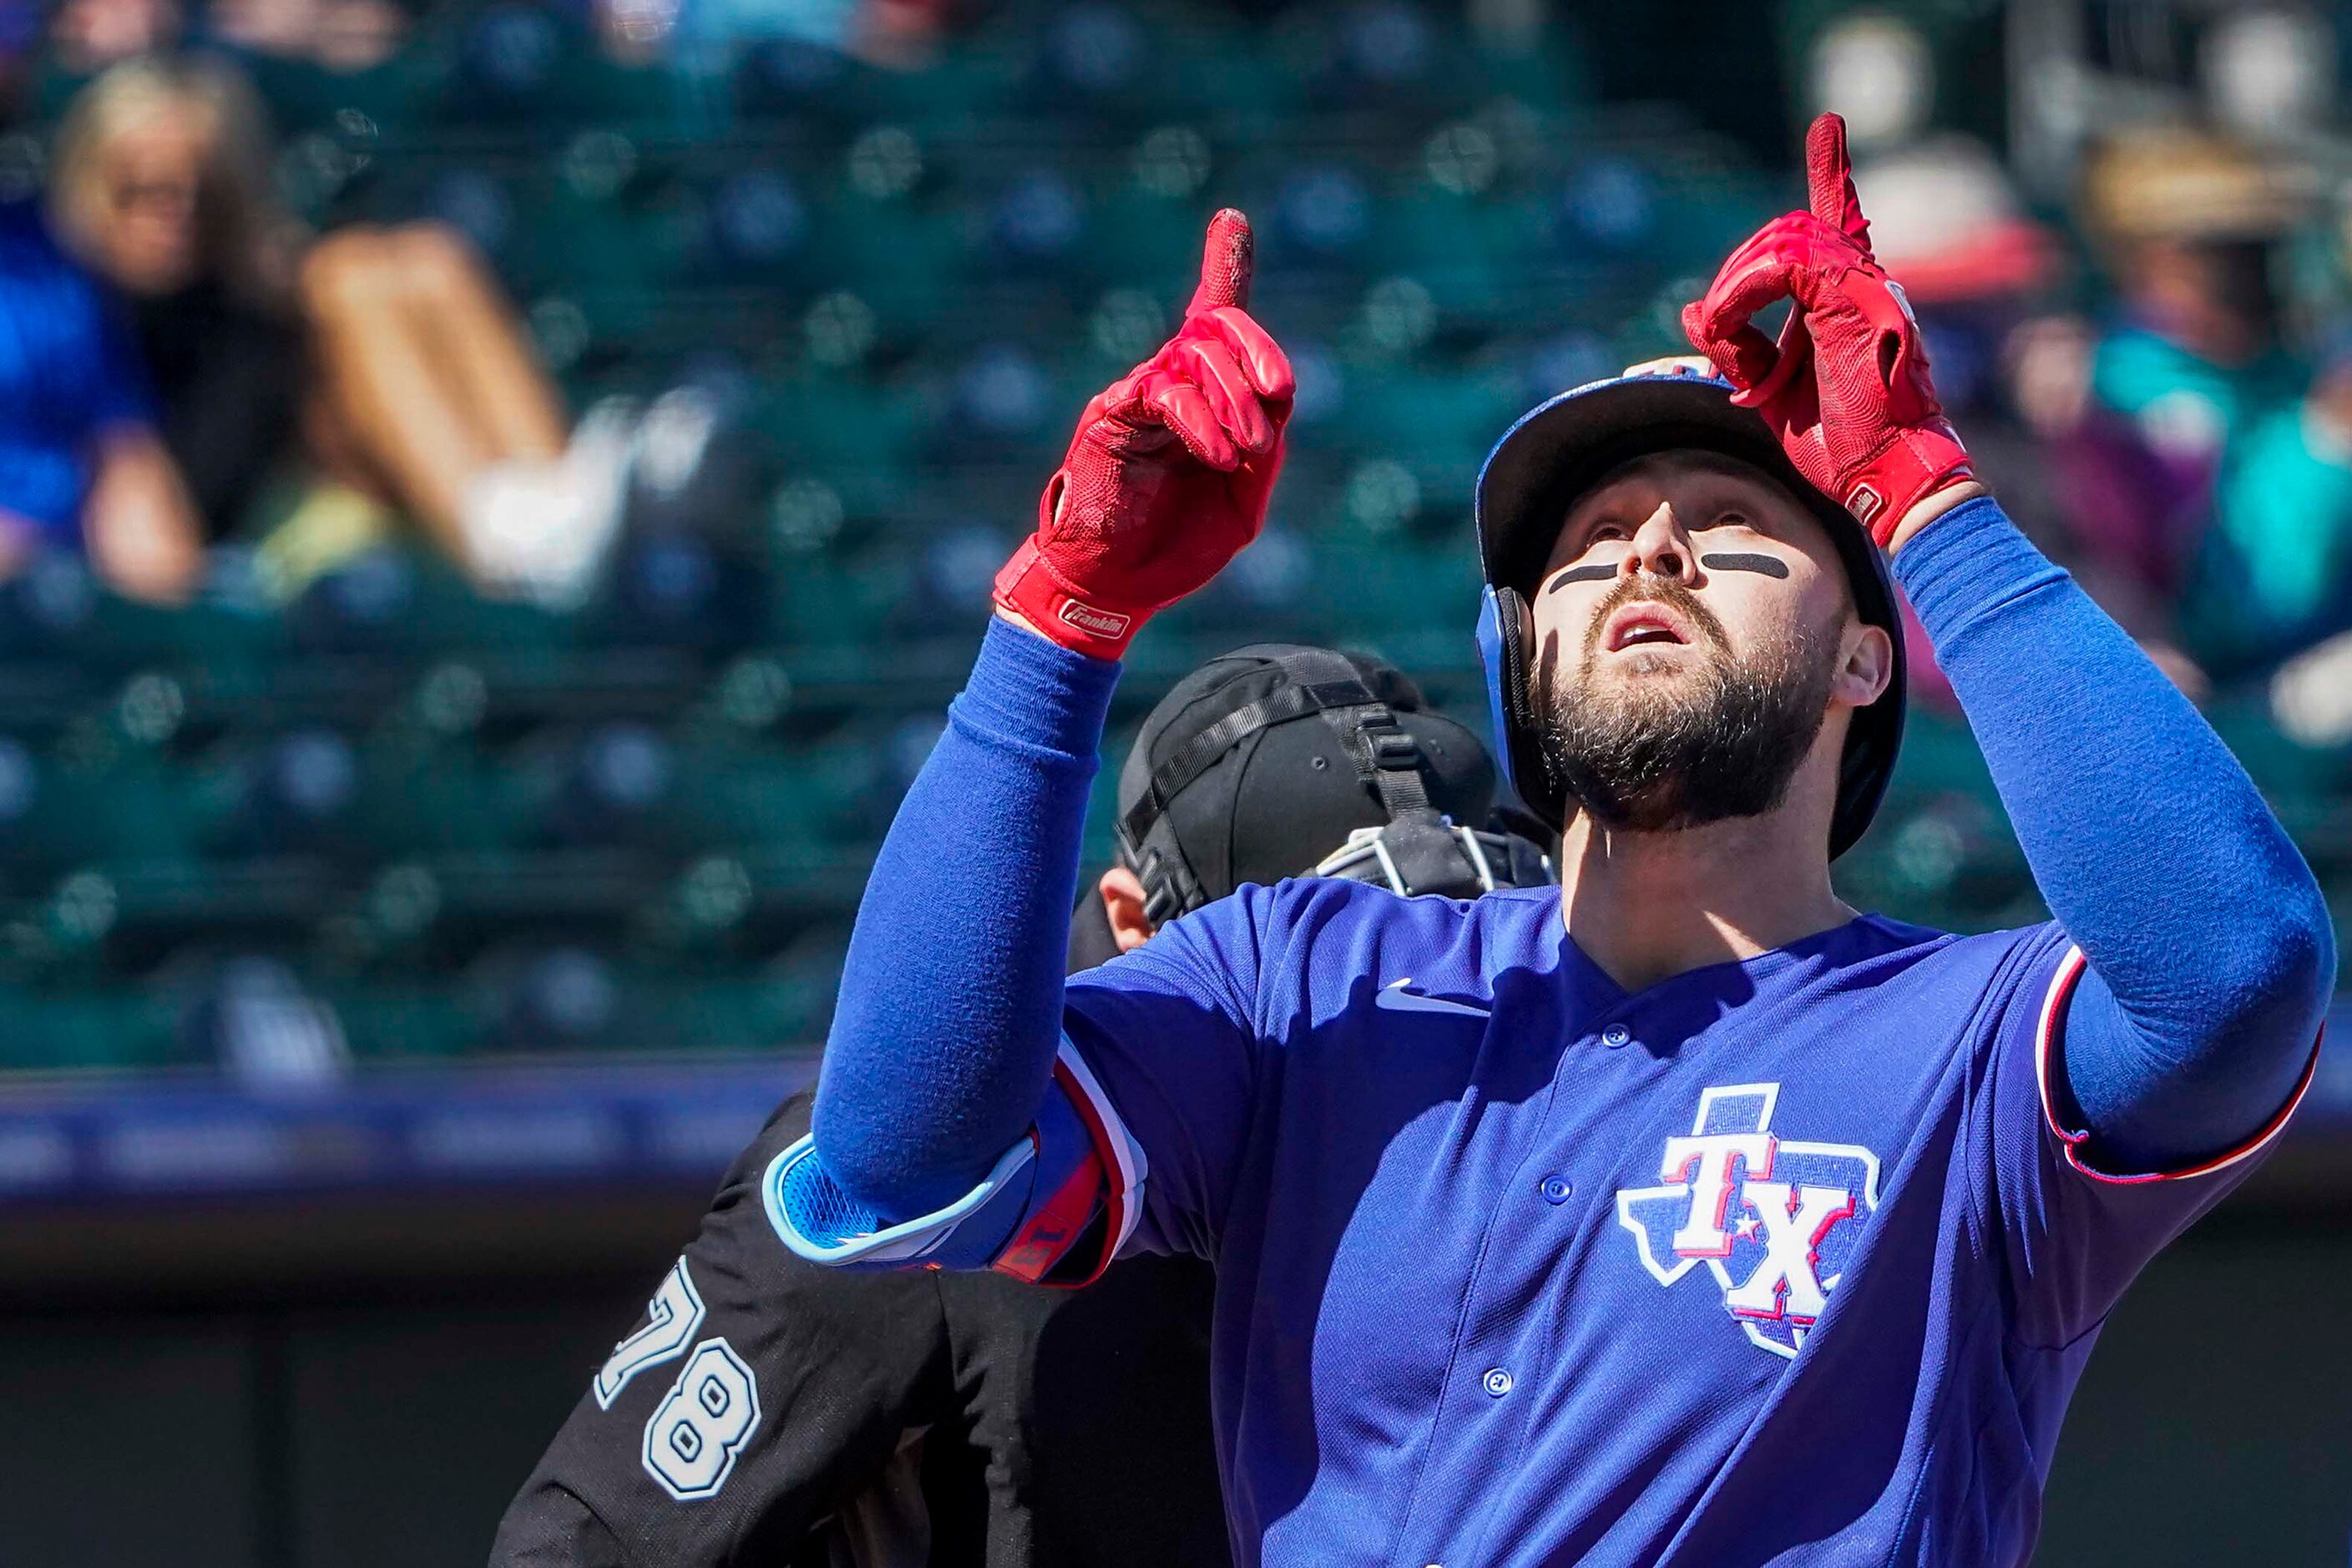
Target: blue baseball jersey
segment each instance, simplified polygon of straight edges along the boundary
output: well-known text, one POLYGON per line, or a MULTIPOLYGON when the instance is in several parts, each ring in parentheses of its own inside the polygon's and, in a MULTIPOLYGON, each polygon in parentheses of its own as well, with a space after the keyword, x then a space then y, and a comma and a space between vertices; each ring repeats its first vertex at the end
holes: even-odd
POLYGON ((99 285, 57 246, 34 203, 0 203, 0 509, 36 525, 43 542, 61 548, 80 548, 80 512, 89 487, 99 440, 112 430, 152 423, 145 376, 135 349, 99 285))
MULTIPOLYGON (((1176 921, 1139 950, 1073 979, 1050 1119, 1084 1126, 1090 1157, 1034 1133, 1039 1178, 1008 1242, 999 1204, 944 1210, 936 1235, 893 1255, 911 1260, 994 1211, 988 1247, 1049 1275, 1061 1254, 1084 1276, 1113 1250, 1192 1252, 1218 1268, 1213 1391, 1223 1480, 1242 1563, 2020 1563, 2029 1555, 2063 1408, 2105 1314, 2149 1256, 2229 1191, 2284 1124, 2292 1104, 2244 1148, 2169 1173, 2099 1172, 2043 1087, 2084 963, 2054 925, 1961 939, 1869 916, 1748 960, 1691 970, 1633 994, 1615 985, 1575 944, 1555 889, 1459 901, 1305 880, 1251 889, 1176 921)), ((790 1245, 792 1206, 772 1196, 769 1212, 790 1245)))

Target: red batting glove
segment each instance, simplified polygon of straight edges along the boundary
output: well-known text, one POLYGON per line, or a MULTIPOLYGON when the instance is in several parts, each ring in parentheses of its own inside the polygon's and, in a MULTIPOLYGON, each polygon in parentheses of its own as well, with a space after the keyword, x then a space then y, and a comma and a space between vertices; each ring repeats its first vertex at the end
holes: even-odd
POLYGON ((1684 309, 1685 335, 1737 388, 1733 402, 1760 411, 1801 475, 1851 510, 1883 548, 1915 505, 1936 492, 1970 479, 1969 459, 1935 395, 1919 327, 1901 289, 1875 261, 1851 175, 1843 119, 1824 113, 1811 125, 1807 148, 1811 212, 1790 214, 1765 226, 1727 260, 1703 299, 1684 309), (1785 296, 1796 305, 1776 345, 1749 322, 1755 312, 1785 296))
POLYGON ((1149 615, 1202 587, 1260 531, 1283 454, 1283 431, 1293 404, 1294 374, 1283 352, 1244 311, 1252 271, 1252 234, 1243 214, 1225 208, 1209 226, 1200 283, 1178 333, 1156 355, 1087 404, 1068 455, 1041 499, 1039 525, 994 580, 995 602, 1055 643, 1097 658, 1118 659, 1149 615))

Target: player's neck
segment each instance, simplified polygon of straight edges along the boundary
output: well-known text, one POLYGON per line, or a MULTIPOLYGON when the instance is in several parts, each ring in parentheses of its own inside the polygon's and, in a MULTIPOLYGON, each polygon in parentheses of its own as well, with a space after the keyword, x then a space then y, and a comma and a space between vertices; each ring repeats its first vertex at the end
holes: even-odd
POLYGON ((1844 923, 1855 913, 1837 898, 1829 881, 1825 823, 1794 799, 1770 813, 1663 835, 1613 832, 1580 816, 1570 823, 1562 843, 1562 913, 1579 948, 1615 983, 1630 993, 1706 964, 1749 958, 1844 923))

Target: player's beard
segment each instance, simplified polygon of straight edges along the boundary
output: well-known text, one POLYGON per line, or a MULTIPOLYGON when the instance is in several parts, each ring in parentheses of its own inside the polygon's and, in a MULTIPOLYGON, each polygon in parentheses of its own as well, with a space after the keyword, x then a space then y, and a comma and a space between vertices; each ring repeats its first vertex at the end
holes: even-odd
POLYGON ((1607 827, 1646 833, 1675 831, 1767 812, 1780 805, 1824 720, 1834 668, 1834 640, 1799 625, 1776 633, 1745 657, 1734 657, 1720 623, 1690 590, 1671 579, 1631 578, 1608 595, 1595 612, 1572 679, 1561 679, 1566 658, 1548 663, 1537 682, 1539 743, 1545 763, 1572 800, 1607 827), (1678 611, 1697 637, 1698 668, 1616 675, 1601 668, 1600 637, 1609 616, 1622 604, 1654 600, 1678 611))

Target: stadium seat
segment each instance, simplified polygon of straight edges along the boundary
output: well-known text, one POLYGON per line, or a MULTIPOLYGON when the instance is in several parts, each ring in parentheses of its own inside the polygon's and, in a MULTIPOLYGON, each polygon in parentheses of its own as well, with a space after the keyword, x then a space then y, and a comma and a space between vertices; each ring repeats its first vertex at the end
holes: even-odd
MULTIPOLYGON (((612 58, 572 0, 504 0, 420 11, 411 45, 368 71, 244 58, 284 137, 278 183, 307 221, 451 222, 488 256, 575 405, 707 398, 709 442, 668 483, 642 460, 625 529, 585 601, 562 609, 486 601, 423 549, 376 549, 340 563, 281 607, 259 593, 251 552, 226 550, 196 605, 166 612, 108 595, 76 556, 43 555, 0 589, 0 1066, 138 1068, 217 1058, 182 1021, 237 977, 319 1002, 362 1063, 517 1055, 813 1050, 822 1037, 861 879, 986 625, 990 577, 1024 530, 1084 400, 1160 344, 1192 291, 1204 220, 1221 204, 1245 206, 1260 237, 1254 310, 1288 348, 1300 376, 1290 454, 1265 535, 1202 594, 1159 616, 1132 649, 1107 756, 1155 695, 1205 657, 1272 637, 1379 647, 1478 722, 1470 489, 1484 455, 1513 417, 1543 397, 1676 345, 1672 307, 1787 192, 1682 115, 1619 103, 1591 113, 1591 70, 1564 27, 1511 33, 1502 11, 1394 0, 1311 0, 1272 14, 1118 0, 999 7, 904 69, 686 6, 669 64, 612 58)), ((1851 896, 1965 928, 2031 916, 2036 898, 1965 726, 1921 703, 1880 826, 1840 868, 1851 896)), ((2352 907, 2352 766, 2281 737, 2260 700, 2224 696, 2212 711, 2338 900, 2352 907)), ((1097 774, 1088 854, 1102 857, 1116 767, 1097 774)), ((49 123, 76 82, 48 68, 28 99, 49 123)))

